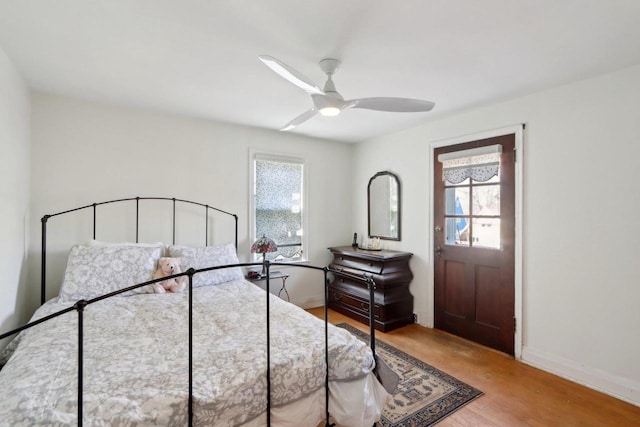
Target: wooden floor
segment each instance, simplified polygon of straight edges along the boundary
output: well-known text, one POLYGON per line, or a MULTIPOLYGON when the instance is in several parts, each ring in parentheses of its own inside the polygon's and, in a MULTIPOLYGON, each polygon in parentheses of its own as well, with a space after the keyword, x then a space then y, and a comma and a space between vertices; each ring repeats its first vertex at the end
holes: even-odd
MULTIPOLYGON (((438 330, 426 328, 418 325, 410 325, 388 333, 376 332, 376 337, 482 391, 485 394, 449 416, 439 423, 437 427, 460 426, 640 426, 640 407, 622 401, 516 361, 509 356, 438 330)), ((329 322, 334 323, 346 322, 368 333, 367 326, 333 311, 329 311, 329 322)), ((318 317, 323 317, 323 308, 308 310, 318 317)))

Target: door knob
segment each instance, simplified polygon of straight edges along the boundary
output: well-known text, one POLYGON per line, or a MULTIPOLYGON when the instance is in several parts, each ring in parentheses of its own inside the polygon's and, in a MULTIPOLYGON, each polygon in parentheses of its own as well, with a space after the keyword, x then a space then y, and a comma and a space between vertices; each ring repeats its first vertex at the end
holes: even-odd
POLYGON ((435 229, 435 231, 439 232, 443 232, 441 231, 443 230, 441 226, 436 226, 435 229))
POLYGON ((435 256, 438 257, 441 255, 442 249, 440 246, 436 246, 435 250, 434 251, 435 256))

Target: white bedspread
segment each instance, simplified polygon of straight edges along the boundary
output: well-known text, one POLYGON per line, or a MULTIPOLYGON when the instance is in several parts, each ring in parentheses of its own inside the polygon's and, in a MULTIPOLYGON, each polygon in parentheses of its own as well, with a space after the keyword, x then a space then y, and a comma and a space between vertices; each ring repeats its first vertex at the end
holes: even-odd
MULTIPOLYGON (((145 294, 113 298, 87 306, 84 313, 85 330, 84 424, 93 426, 114 425, 186 425, 188 394, 188 347, 187 292, 180 294, 145 294)), ((193 289, 193 357, 194 425, 232 426, 249 422, 253 425, 261 425, 266 405, 266 304, 264 291, 247 281, 232 281, 224 284, 193 289)), ((24 332, 17 338, 18 345, 6 366, 0 372, 0 425, 65 425, 77 423, 77 315, 74 311, 24 332)), ((278 408, 294 408, 296 403, 324 397, 324 323, 301 309, 271 296, 271 377, 272 405, 277 413, 278 408)), ((363 397, 354 397, 358 405, 350 415, 336 408, 339 423, 352 423, 350 416, 370 425, 387 397, 372 375, 373 359, 370 349, 346 331, 330 325, 329 357, 332 394, 339 394, 340 383, 365 388, 363 397), (357 411, 369 412, 366 418, 357 411)), ((50 301, 36 312, 34 319, 70 306, 69 302, 50 301)))

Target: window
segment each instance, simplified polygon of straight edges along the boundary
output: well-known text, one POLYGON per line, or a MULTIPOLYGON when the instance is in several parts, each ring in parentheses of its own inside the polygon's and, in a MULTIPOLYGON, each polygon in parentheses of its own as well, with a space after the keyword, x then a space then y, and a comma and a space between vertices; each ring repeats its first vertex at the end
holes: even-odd
POLYGON ((500 249, 500 190, 499 167, 500 156, 502 149, 502 145, 493 145, 439 155, 439 159, 443 164, 443 179, 445 186, 445 243, 449 245, 468 246, 496 249, 500 249))
MULTIPOLYGON (((304 259, 304 216, 305 212, 304 183, 304 161, 301 159, 255 153, 253 157, 253 198, 254 232, 252 241, 264 235, 274 240, 278 248, 276 252, 266 254, 266 258, 271 261, 299 261, 304 259)), ((255 261, 262 260, 261 255, 255 255, 255 261)))

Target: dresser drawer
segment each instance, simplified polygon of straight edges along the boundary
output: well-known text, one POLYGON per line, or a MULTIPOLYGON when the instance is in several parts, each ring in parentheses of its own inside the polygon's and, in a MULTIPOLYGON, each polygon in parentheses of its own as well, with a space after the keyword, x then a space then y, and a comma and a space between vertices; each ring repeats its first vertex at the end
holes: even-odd
POLYGON ((329 272, 335 272, 336 282, 347 283, 358 283, 361 287, 368 288, 368 279, 373 279, 376 289, 407 285, 413 278, 411 271, 407 269, 394 271, 383 274, 378 274, 337 264, 333 261, 329 266, 329 272))
POLYGON ((335 272, 334 276, 336 282, 347 283, 355 283, 363 287, 367 288, 367 281, 371 278, 375 279, 383 276, 381 276, 370 272, 366 272, 362 270, 343 266, 344 265, 338 265, 332 262, 329 266, 329 271, 333 273, 335 272))
MULTIPOLYGON (((365 316, 369 316, 369 309, 370 305, 369 301, 363 300, 359 298, 337 290, 329 289, 329 301, 330 305, 339 305, 365 316)), ((374 303, 374 316, 377 320, 380 316, 380 306, 374 303)))
POLYGON ((348 268, 355 269, 376 274, 381 274, 383 270, 384 266, 384 262, 352 256, 344 254, 335 254, 332 263, 341 266, 348 268))

